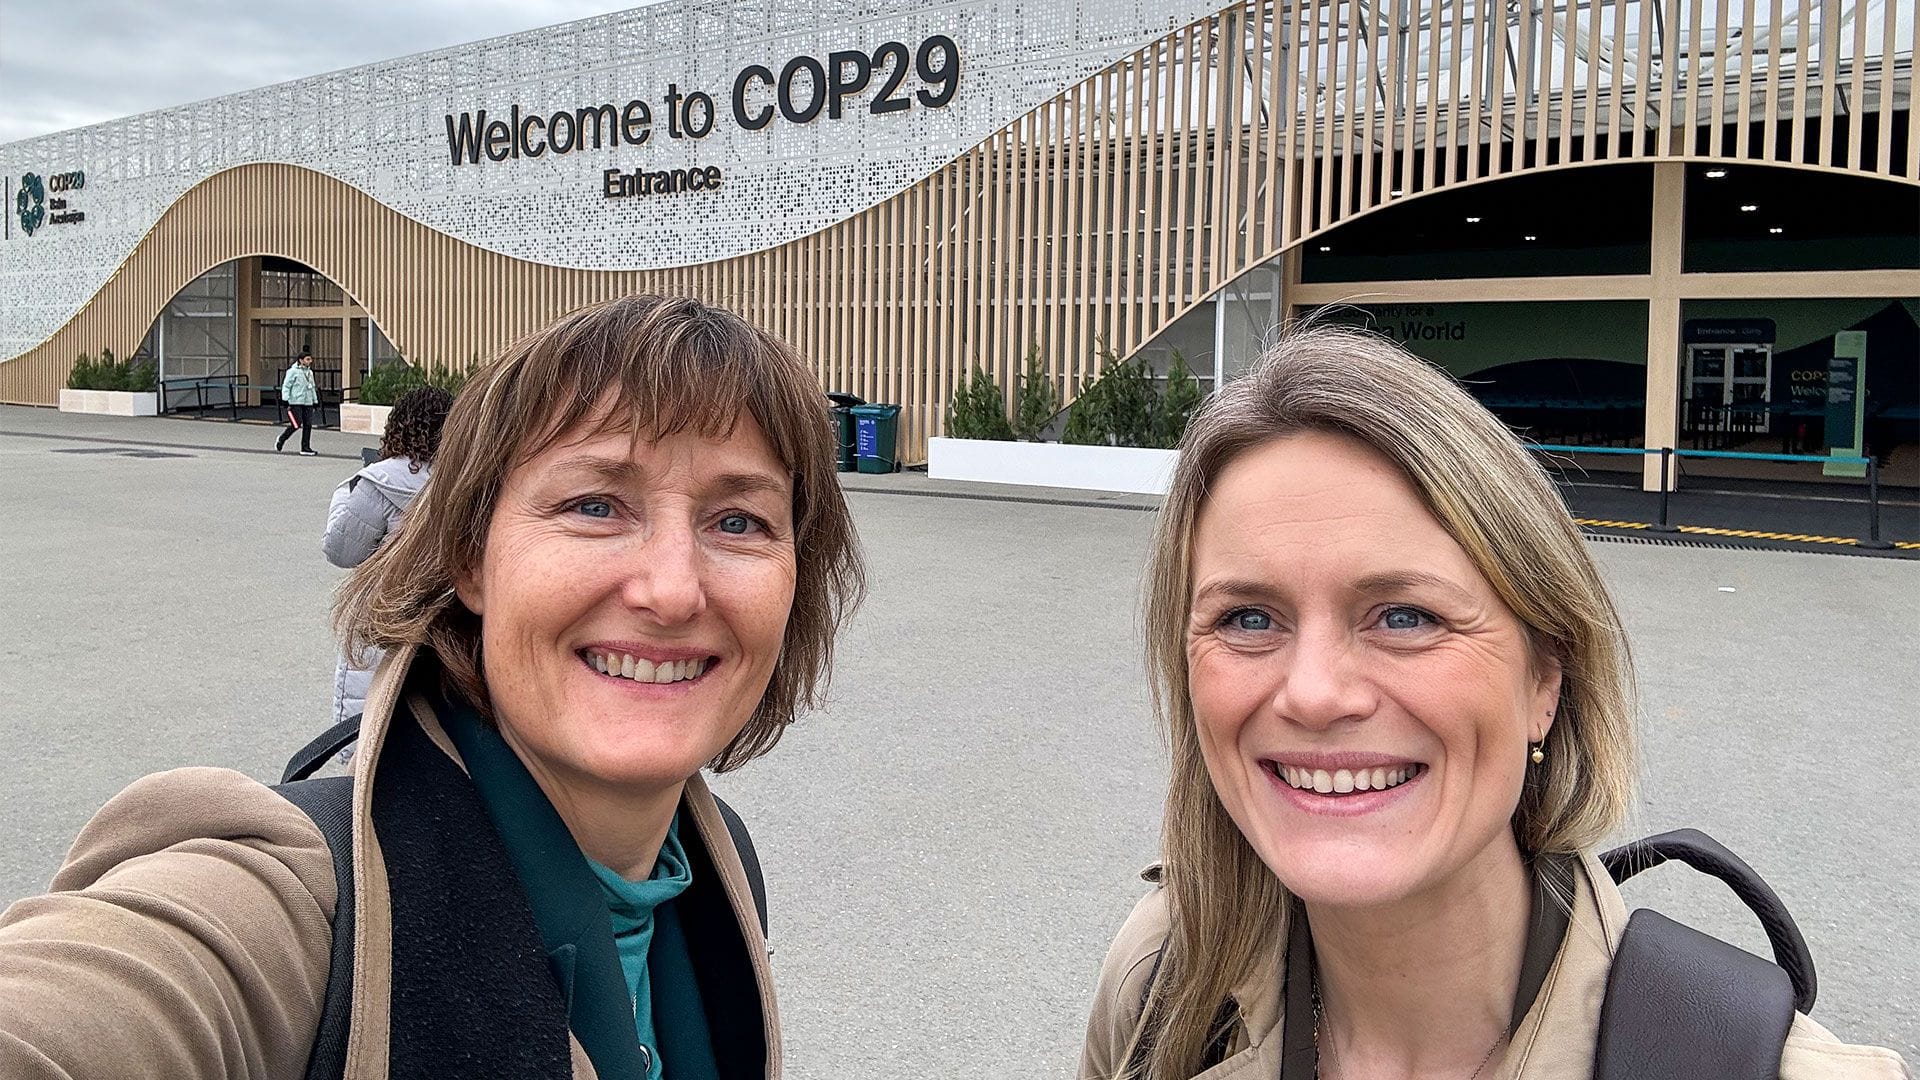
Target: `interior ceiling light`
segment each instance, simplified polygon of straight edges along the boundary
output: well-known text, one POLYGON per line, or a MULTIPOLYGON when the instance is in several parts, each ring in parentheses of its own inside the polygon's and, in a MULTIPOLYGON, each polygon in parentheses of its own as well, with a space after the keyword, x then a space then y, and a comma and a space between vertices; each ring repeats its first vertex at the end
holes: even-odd
POLYGON ((1773 235, 1778 235, 1783 234, 1784 230, 1783 227, 1777 226, 1769 227, 1769 233, 1773 235))
POLYGON ((1482 218, 1478 216, 1468 216, 1465 220, 1469 223, 1481 223, 1482 218))
POLYGON ((1317 250, 1322 253, 1326 253, 1332 251, 1331 246, 1327 245, 1320 245, 1317 250))
POLYGON ((1743 204, 1738 208, 1743 212, 1756 212, 1759 208, 1757 204, 1747 203, 1749 204, 1743 204))
POLYGON ((1537 236, 1532 234, 1524 235, 1524 240, 1531 242, 1537 240, 1537 236))
POLYGON ((1404 193, 1402 189, 1391 189, 1390 193, 1390 197, 1401 197, 1404 193))
POLYGON ((1713 179, 1718 179, 1725 178, 1728 174, 1726 169, 1720 168, 1706 170, 1705 177, 1713 179))

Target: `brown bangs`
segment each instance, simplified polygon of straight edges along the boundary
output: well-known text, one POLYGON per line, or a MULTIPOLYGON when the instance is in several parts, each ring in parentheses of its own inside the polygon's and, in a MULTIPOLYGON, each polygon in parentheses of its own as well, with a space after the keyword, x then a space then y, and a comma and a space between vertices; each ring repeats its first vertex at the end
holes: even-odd
POLYGON ((606 311, 596 308, 575 313, 509 351, 525 351, 517 363, 500 363, 480 392, 498 400, 482 410, 497 413, 500 431, 513 448, 511 468, 549 449, 562 435, 579 429, 585 438, 625 430, 636 440, 649 442, 685 432, 713 439, 727 439, 744 410, 766 429, 784 466, 793 470, 800 447, 774 438, 778 417, 798 403, 780 400, 778 382, 765 379, 769 367, 798 361, 786 350, 732 316, 690 300, 656 300, 655 304, 626 302, 606 311))

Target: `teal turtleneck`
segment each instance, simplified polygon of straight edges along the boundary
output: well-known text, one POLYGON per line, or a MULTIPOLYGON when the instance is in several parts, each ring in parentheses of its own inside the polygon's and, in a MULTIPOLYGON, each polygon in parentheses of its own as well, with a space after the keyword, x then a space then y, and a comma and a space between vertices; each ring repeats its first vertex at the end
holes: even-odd
POLYGON ((627 882, 589 860, 532 776, 496 730, 460 701, 439 708, 441 722, 460 754, 522 883, 569 1019, 569 1026, 602 1080, 717 1080, 718 1070, 691 954, 673 901, 692 883, 691 869, 675 819, 652 874, 643 882, 627 882))
POLYGON ((660 1080, 664 1055, 656 1033, 651 988, 650 956, 663 910, 691 884, 692 879, 685 852, 678 836, 678 814, 670 826, 651 875, 643 881, 629 881, 616 872, 589 858, 589 865, 598 877, 611 917, 614 939, 633 1005, 633 1015, 637 1034, 651 1069, 649 1080, 660 1080))

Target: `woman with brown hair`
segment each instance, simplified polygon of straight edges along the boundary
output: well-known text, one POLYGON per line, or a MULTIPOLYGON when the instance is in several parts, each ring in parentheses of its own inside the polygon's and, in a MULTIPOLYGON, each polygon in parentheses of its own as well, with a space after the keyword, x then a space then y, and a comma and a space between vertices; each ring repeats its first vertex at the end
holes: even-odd
MULTIPOLYGON (((1499 1080, 1594 1077, 1610 974, 1627 928, 1623 899, 1593 851, 1628 813, 1634 781, 1634 702, 1627 646, 1618 614, 1562 501, 1517 438, 1445 375, 1381 338, 1322 326, 1293 333, 1207 403, 1187 429, 1148 565, 1147 667, 1173 757, 1157 889, 1140 901, 1113 944, 1099 978, 1080 1074, 1091 1080, 1352 1080, 1406 1077, 1499 1080)), ((1902 1077, 1906 1070, 1892 1051, 1846 1046, 1788 1006, 1770 1048, 1782 1078, 1902 1077)))
POLYGON ((752 876, 700 771, 727 772, 765 753, 825 688, 836 631, 862 588, 862 560, 833 469, 833 442, 813 375, 787 347, 733 315, 684 298, 628 297, 576 312, 523 340, 476 373, 448 415, 433 474, 402 530, 354 572, 336 612, 348 647, 387 650, 367 703, 344 817, 352 840, 346 864, 300 798, 227 770, 187 769, 146 777, 113 799, 82 832, 47 895, 21 901, 0 918, 0 1071, 6 1077, 553 1078, 749 1080, 781 1073, 779 1028, 752 876), (350 902, 350 932, 334 918, 350 902))

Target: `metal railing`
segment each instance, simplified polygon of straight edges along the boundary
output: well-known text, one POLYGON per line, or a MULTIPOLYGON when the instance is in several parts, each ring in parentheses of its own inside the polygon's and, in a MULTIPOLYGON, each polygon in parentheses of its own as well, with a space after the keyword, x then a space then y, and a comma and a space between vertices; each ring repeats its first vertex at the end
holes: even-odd
MULTIPOLYGON (((196 419, 204 418, 209 410, 224 410, 228 412, 228 422, 238 422, 242 408, 257 408, 242 399, 251 393, 279 395, 280 384, 251 384, 242 373, 196 377, 169 378, 160 381, 161 412, 180 412, 191 408, 196 419), (174 405, 172 395, 183 395, 194 394, 194 402, 174 405)), ((342 391, 317 386, 319 401, 314 407, 318 417, 317 428, 328 428, 327 416, 330 409, 338 419, 340 404, 357 398, 357 390, 342 391)))
POLYGON ((1647 526, 1650 531, 1677 532, 1679 527, 1671 524, 1670 515, 1674 459, 1681 458, 1768 461, 1795 463, 1847 464, 1865 465, 1868 492, 1868 537, 1857 542, 1858 547, 1879 550, 1892 549, 1892 543, 1881 538, 1879 484, 1877 459, 1870 456, 1829 456, 1760 453, 1710 450, 1685 450, 1671 447, 1649 448, 1579 446, 1549 444, 1529 444, 1529 450, 1548 453, 1626 455, 1641 456, 1660 455, 1659 521, 1647 526))

